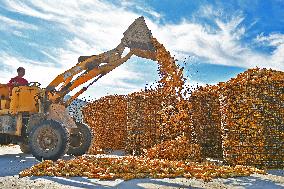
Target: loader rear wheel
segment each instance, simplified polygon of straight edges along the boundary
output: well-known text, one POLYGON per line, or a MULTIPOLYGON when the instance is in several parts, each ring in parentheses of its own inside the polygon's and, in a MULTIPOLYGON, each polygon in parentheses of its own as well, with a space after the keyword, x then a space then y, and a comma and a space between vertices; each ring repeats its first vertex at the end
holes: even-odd
POLYGON ((77 127, 78 128, 74 131, 76 132, 71 133, 70 140, 70 145, 67 154, 72 155, 78 156, 82 155, 86 153, 90 147, 92 142, 92 134, 91 130, 87 125, 80 123, 76 123, 77 127))
POLYGON ((60 124, 60 123, 53 120, 46 120, 48 121, 44 121, 39 125, 33 127, 29 135, 29 145, 31 152, 32 155, 37 159, 41 161, 42 160, 51 160, 55 161, 60 158, 65 154, 68 149, 69 145, 69 135, 67 129, 60 124))
POLYGON ((30 154, 31 153, 29 145, 24 143, 20 143, 19 145, 22 152, 26 154, 30 154))

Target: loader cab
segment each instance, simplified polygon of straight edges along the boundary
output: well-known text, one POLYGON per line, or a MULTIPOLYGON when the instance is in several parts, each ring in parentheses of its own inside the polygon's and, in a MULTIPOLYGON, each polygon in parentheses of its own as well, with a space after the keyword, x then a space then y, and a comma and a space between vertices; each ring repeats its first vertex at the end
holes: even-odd
POLYGON ((0 106, 0 134, 7 134, 15 136, 20 136, 23 134, 22 131, 23 125, 26 125, 28 121, 30 116, 34 114, 40 113, 42 110, 41 102, 43 94, 43 89, 39 88, 39 86, 32 85, 28 86, 20 86, 14 87, 10 92, 9 86, 4 84, 0 84, 0 95, 1 99, 0 101, 1 105, 0 106))

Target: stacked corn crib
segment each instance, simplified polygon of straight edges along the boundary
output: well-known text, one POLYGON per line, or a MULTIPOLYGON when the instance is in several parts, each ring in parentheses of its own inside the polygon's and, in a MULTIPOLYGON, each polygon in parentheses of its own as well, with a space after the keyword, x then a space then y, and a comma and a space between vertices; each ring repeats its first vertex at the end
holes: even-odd
POLYGON ((240 74, 226 83, 220 84, 220 102, 222 136, 224 156, 228 163, 232 164, 253 165, 261 167, 278 168, 276 167, 284 168, 284 73, 282 72, 263 69, 252 69, 240 74))

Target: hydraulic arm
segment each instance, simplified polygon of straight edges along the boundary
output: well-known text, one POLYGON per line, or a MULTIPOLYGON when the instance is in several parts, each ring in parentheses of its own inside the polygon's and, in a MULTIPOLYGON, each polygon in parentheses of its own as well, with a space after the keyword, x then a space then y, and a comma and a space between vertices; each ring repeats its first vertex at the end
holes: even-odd
POLYGON ((128 60, 133 54, 140 57, 149 59, 156 60, 156 51, 152 43, 152 36, 151 32, 148 28, 143 17, 139 17, 134 21, 124 33, 124 37, 121 39, 121 43, 115 48, 109 51, 102 53, 98 55, 84 56, 79 57, 78 62, 75 66, 61 74, 56 77, 46 88, 48 95, 49 100, 54 103, 59 103, 64 104, 63 100, 66 95, 74 89, 92 79, 95 79, 86 87, 84 87, 69 99, 65 104, 67 106, 75 99, 81 94, 86 91, 88 87, 105 75, 128 60), (126 48, 129 48, 129 52, 124 56, 123 55, 126 48))

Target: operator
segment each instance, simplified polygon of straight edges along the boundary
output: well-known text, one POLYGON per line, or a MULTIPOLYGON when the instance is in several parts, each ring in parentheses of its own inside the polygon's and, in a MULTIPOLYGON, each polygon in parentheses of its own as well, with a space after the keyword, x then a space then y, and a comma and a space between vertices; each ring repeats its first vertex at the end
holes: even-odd
POLYGON ((28 85, 28 81, 22 77, 25 75, 25 69, 23 67, 19 67, 17 70, 18 76, 17 76, 13 78, 11 78, 11 79, 7 85, 8 85, 10 89, 10 93, 12 91, 13 87, 18 86, 28 85))

